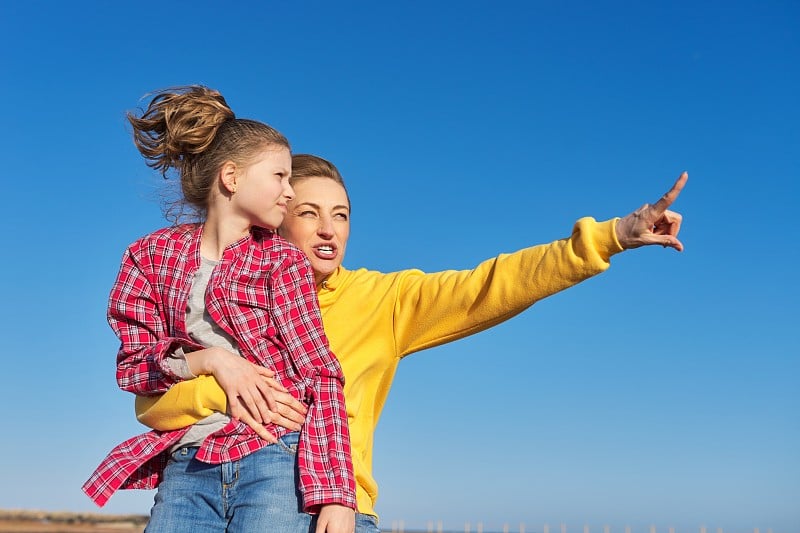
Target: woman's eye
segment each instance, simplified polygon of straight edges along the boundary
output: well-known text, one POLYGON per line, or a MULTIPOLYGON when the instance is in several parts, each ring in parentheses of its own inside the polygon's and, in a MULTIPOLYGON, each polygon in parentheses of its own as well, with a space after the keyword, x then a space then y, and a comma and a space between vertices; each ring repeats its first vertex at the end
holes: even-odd
POLYGON ((301 211, 298 215, 302 217, 316 218, 316 213, 312 211, 307 210, 305 211, 301 211))
POLYGON ((335 215, 334 213, 334 218, 337 220, 343 221, 347 221, 348 219, 348 215, 345 213, 336 213, 335 215))

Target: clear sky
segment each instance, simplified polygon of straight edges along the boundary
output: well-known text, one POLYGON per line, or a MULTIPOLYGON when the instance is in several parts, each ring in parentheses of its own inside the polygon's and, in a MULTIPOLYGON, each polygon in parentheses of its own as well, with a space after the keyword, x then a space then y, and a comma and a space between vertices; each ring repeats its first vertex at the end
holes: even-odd
MULTIPOLYGON (((165 224, 157 200, 164 186, 133 147, 123 116, 151 89, 198 82, 220 90, 237 115, 266 121, 288 135, 295 151, 316 153, 339 165, 353 200, 352 235, 344 265, 389 271, 412 267, 429 271, 468 268, 491 256, 567 236, 578 217, 618 217, 658 198, 684 169, 690 180, 674 208, 684 214, 684 254, 658 248, 634 250, 613 258, 610 270, 491 330, 403 361, 377 433, 375 463, 384 526, 402 520, 407 528, 441 520, 447 529, 481 521, 486 529, 524 522, 530 532, 561 523, 578 530, 667 528, 800 533, 800 363, 796 211, 800 192, 800 4, 794 1, 644 2, 571 1, 493 2, 32 2, 0 5, 0 95, 5 106, 0 133, 4 190, 0 325, 3 339, 0 508, 95 511, 79 487, 114 444, 146 429, 134 419, 132 397, 115 386, 114 361, 118 343, 105 320, 106 300, 124 248, 136 238, 165 224)), ((104 513, 148 513, 152 492, 115 494, 104 513)))

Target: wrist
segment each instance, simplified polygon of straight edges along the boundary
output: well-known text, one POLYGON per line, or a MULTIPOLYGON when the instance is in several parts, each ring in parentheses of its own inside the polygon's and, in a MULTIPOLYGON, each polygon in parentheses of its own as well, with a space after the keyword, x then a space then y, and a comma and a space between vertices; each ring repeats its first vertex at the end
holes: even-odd
POLYGON ((221 358, 219 352, 221 349, 217 347, 211 347, 188 353, 185 356, 189 369, 195 376, 204 375, 215 375, 219 362, 221 358))
POLYGON ((631 240, 631 228, 634 221, 631 214, 618 219, 615 226, 615 232, 617 241, 624 251, 633 247, 631 240))

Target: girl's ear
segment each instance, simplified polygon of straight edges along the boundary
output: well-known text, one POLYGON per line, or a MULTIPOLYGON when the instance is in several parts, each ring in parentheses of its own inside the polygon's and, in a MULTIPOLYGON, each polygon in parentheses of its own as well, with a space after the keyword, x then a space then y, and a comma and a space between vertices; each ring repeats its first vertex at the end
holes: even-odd
POLYGON ((237 187, 237 165, 231 161, 227 161, 222 166, 219 173, 220 179, 225 189, 231 194, 235 194, 237 187))

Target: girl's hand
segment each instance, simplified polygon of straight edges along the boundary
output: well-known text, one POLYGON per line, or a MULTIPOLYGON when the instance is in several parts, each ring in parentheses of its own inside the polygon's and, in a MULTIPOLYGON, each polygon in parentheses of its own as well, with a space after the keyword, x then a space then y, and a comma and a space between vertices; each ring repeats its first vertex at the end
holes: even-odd
POLYGON ((322 506, 319 514, 317 520, 315 533, 353 533, 355 530, 355 511, 348 507, 338 504, 329 504, 322 506))
POLYGON ((647 204, 630 214, 618 220, 616 227, 617 237, 623 248, 628 249, 657 244, 683 251, 683 245, 677 238, 682 219, 680 214, 667 209, 678 197, 688 178, 688 174, 683 172, 670 190, 665 194, 653 205, 647 204))

